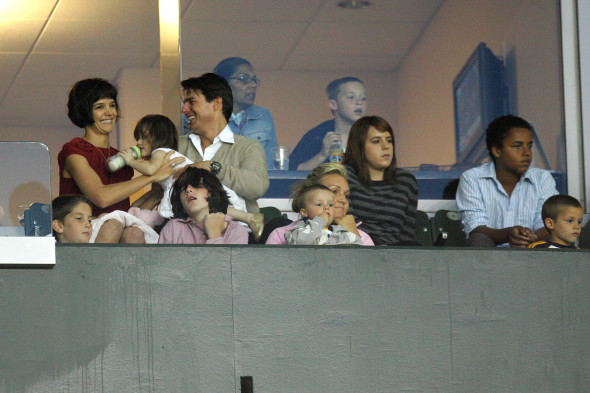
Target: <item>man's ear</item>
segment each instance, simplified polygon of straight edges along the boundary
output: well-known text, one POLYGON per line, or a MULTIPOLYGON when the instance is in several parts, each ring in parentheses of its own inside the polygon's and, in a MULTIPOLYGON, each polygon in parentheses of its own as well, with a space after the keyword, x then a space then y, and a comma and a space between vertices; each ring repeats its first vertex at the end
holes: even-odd
POLYGON ((328 105, 331 111, 336 111, 338 110, 338 106, 336 100, 329 98, 328 99, 328 105))
POLYGON ((307 218, 309 216, 305 208, 301 208, 303 209, 300 209, 300 214, 303 218, 307 218))
POLYGON ((63 224, 58 220, 56 219, 52 221, 52 227, 57 233, 62 234, 64 231, 63 224))
POLYGON ((218 98, 213 99, 214 109, 217 110, 221 111, 223 108, 223 101, 221 97, 216 97, 218 98))
POLYGON ((553 230, 555 226, 555 222, 550 218, 546 218, 544 221, 545 226, 549 229, 552 230, 553 230))
POLYGON ((500 156, 500 154, 501 148, 499 148, 496 146, 492 146, 491 149, 492 154, 495 158, 499 158, 500 156))

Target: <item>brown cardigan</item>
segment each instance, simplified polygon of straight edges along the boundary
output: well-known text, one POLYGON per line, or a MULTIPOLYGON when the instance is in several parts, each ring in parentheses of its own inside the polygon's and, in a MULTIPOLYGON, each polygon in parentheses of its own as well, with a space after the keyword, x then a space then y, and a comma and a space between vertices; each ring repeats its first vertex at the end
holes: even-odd
MULTIPOLYGON (((223 184, 237 193, 240 197, 244 198, 248 212, 259 212, 257 199, 263 196, 269 186, 269 181, 264 150, 259 142, 239 135, 234 135, 234 144, 224 142, 214 156, 212 161, 218 161, 222 166, 222 170, 216 175, 223 184)), ((184 135, 179 138, 178 151, 196 163, 204 160, 198 151, 194 146, 188 135, 184 135)))

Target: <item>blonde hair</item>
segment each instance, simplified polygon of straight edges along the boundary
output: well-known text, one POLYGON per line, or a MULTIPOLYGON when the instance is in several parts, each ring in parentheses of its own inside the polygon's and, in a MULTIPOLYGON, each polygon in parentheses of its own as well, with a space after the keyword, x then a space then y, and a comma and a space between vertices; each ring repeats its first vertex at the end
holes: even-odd
POLYGON ((338 163, 324 163, 315 168, 311 173, 309 173, 305 179, 295 184, 292 188, 291 195, 291 199, 295 202, 296 197, 300 194, 303 189, 314 186, 321 185, 320 181, 324 176, 333 174, 340 175, 347 180, 348 179, 347 172, 343 165, 338 163))

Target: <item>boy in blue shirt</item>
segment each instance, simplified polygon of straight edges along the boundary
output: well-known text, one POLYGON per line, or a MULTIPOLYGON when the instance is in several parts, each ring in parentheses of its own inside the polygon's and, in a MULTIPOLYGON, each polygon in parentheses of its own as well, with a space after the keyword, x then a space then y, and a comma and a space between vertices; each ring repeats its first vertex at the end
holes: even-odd
POLYGON ((548 171, 530 167, 533 157, 533 133, 530 124, 523 119, 512 115, 506 115, 498 118, 491 122, 486 131, 486 144, 491 158, 490 162, 464 172, 461 177, 457 193, 457 205, 461 215, 465 232, 469 235, 466 245, 477 247, 492 247, 503 245, 525 248, 530 244, 549 235, 541 217, 541 209, 544 202, 551 196, 557 194, 554 179, 548 171))

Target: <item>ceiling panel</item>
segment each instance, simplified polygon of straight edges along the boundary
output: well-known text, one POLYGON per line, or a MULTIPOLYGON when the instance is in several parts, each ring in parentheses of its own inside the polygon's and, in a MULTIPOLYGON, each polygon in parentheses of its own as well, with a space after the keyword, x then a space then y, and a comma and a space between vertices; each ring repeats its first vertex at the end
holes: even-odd
POLYGON ((181 0, 181 9, 187 6, 190 6, 183 16, 183 22, 200 21, 264 22, 265 21, 285 22, 300 21, 307 21, 314 17, 317 12, 327 0, 283 1, 285 0, 227 0, 205 1, 197 1, 181 0))
POLYGON ((183 25, 182 32, 182 43, 183 57, 187 54, 212 53, 218 53, 222 52, 229 53, 245 52, 253 54, 269 54, 275 56, 284 57, 295 45, 299 36, 304 32, 306 25, 302 23, 276 23, 272 22, 252 24, 248 23, 203 22, 192 30, 183 25))
POLYGON ((103 20, 94 20, 80 19, 78 20, 68 20, 63 22, 55 21, 50 24, 40 40, 36 50, 40 52, 69 53, 102 53, 109 54, 144 53, 148 52, 156 55, 159 49, 159 36, 157 20, 154 22, 156 26, 136 23, 127 25, 123 23, 112 25, 103 20))
POLYGON ((3 8, 0 14, 0 22, 4 20, 12 20, 41 19, 45 20, 49 15, 51 11, 59 0, 34 0, 18 1, 14 0, 8 2, 5 8, 3 8))
POLYGON ((403 55, 408 51, 417 35, 422 30, 422 25, 417 23, 391 24, 356 24, 354 29, 339 23, 323 23, 310 26, 294 51, 294 55, 313 54, 320 55, 327 54, 332 55, 346 53, 357 55, 403 55), (387 40, 381 39, 375 40, 371 38, 380 36, 395 37, 395 39, 387 40))
POLYGON ((283 69, 297 71, 318 71, 316 70, 342 72, 349 73, 361 71, 365 71, 370 68, 373 71, 389 71, 395 67, 401 59, 401 57, 393 56, 361 56, 339 55, 324 55, 320 56, 314 55, 294 55, 284 64, 283 69))
POLYGON ((149 24, 154 23, 158 24, 158 1, 154 0, 104 0, 96 1, 74 0, 61 0, 54 16, 54 21, 73 20, 100 20, 105 22, 105 28, 111 28, 120 21, 129 24, 144 23, 149 24))
POLYGON ((45 20, 39 19, 25 20, 0 20, 0 54, 9 53, 27 53, 31 48, 34 42, 45 22, 45 20))
POLYGON ((315 18, 315 22, 341 22, 364 23, 379 23, 384 22, 388 23, 399 22, 405 23, 412 22, 425 22, 430 20, 443 2, 440 0, 387 0, 383 1, 371 1, 371 6, 365 9, 354 10, 341 8, 337 6, 338 1, 327 1, 323 6, 315 18))

